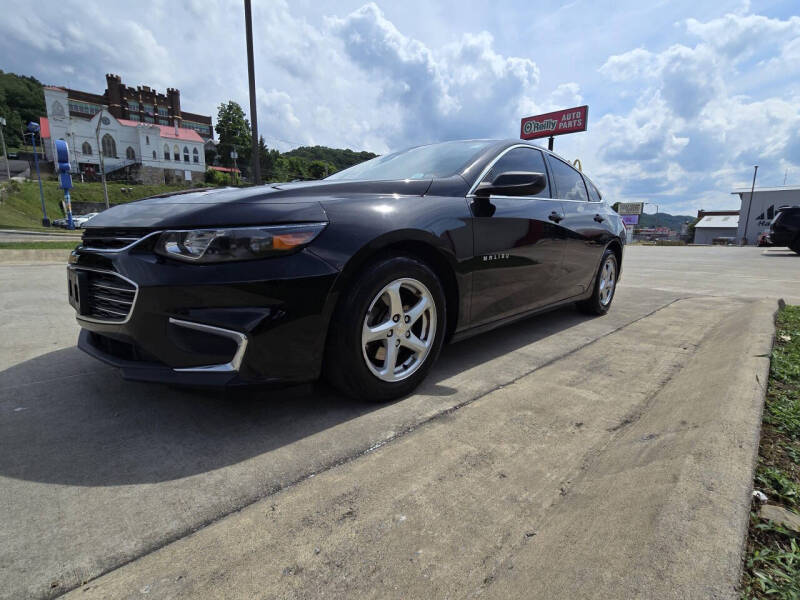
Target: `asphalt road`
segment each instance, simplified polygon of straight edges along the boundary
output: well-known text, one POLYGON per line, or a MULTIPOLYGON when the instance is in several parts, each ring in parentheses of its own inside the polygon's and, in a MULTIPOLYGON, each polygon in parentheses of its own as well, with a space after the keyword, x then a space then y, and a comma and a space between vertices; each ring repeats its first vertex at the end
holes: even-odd
MULTIPOLYGON (((0 265, 0 458, 0 598, 53 597, 113 569, 164 548, 211 523, 218 528, 228 521, 224 517, 244 508, 258 506, 313 475, 332 473, 336 465, 370 459, 362 454, 383 444, 387 450, 412 437, 420 427, 471 407, 485 406, 493 394, 548 369, 604 340, 604 352, 612 356, 619 336, 639 344, 622 379, 616 380, 611 363, 606 389, 643 381, 643 387, 632 389, 631 407, 686 360, 669 359, 698 344, 710 329, 749 306, 749 299, 781 298, 800 303, 800 256, 778 249, 633 247, 628 250, 621 284, 611 313, 593 320, 567 308, 448 347, 420 393, 390 405, 365 405, 336 397, 324 386, 223 395, 181 391, 162 386, 124 382, 114 370, 88 358, 74 348, 78 329, 64 297, 64 265, 0 265), (654 343, 666 328, 673 332, 664 349, 654 343), (694 304, 671 307, 694 297, 703 297, 694 304)), ((601 438, 573 448, 568 461, 553 460, 538 476, 543 487, 565 480, 601 438)), ((563 421, 534 423, 535 435, 555 442, 563 438, 563 421)), ((593 410, 597 395, 586 394, 572 399, 575 414, 593 410)), ((607 431, 606 420, 625 419, 625 405, 606 415, 598 431, 607 431)), ((561 389, 580 389, 579 380, 561 382, 561 389)), ((529 397, 537 390, 524 388, 529 397)))

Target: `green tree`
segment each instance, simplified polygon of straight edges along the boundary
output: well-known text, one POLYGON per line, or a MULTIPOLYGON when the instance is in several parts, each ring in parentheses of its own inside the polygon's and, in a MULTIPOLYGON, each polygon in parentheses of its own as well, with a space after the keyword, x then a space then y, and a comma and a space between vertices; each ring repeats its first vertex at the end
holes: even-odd
POLYGON ((0 116, 5 117, 7 123, 3 130, 7 145, 12 146, 18 146, 22 144, 22 130, 26 128, 27 123, 31 121, 38 123, 40 116, 46 115, 42 84, 34 78, 4 72, 0 69, 0 116))
POLYGON ((233 166, 234 162, 230 155, 234 149, 239 157, 235 160, 239 168, 246 172, 251 156, 251 135, 250 124, 241 106, 233 100, 219 105, 215 129, 218 135, 217 150, 221 164, 228 167, 233 166))
POLYGON ((307 172, 312 179, 322 179, 335 172, 338 170, 335 166, 327 162, 320 160, 314 160, 308 165, 307 172))
POLYGON ((269 149, 266 145, 264 138, 260 135, 258 147, 260 168, 263 181, 268 182, 273 181, 281 181, 279 174, 278 163, 281 155, 279 151, 275 149, 269 149))

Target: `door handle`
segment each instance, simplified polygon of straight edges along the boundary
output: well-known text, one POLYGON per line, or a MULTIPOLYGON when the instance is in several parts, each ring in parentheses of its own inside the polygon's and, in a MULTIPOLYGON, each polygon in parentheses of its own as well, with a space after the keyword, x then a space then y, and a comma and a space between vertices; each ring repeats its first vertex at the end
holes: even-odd
POLYGON ((548 219, 556 223, 560 222, 563 218, 558 212, 554 211, 553 210, 548 217, 548 219))
POLYGON ((594 221, 595 221, 599 223, 603 222, 605 219, 606 218, 599 214, 596 214, 594 217, 594 221))

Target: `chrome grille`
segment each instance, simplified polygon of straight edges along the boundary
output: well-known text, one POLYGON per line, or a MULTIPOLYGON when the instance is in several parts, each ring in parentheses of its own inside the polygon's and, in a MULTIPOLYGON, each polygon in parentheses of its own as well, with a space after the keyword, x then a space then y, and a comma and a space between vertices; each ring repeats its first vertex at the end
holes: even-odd
POLYGON ((88 297, 85 312, 80 316, 103 321, 120 323, 127 321, 133 306, 137 291, 136 285, 124 278, 112 272, 92 270, 83 270, 87 275, 87 284, 86 289, 88 297))
POLYGON ((118 251, 127 248, 135 243, 154 232, 150 229, 127 229, 89 228, 84 231, 82 238, 82 244, 83 248, 88 250, 111 251, 118 251))

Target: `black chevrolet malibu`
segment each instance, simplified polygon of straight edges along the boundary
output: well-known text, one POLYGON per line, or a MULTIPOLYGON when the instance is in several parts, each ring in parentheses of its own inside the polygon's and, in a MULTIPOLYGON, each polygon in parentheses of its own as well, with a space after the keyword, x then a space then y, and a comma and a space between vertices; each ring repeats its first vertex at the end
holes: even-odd
POLYGON ((457 340, 573 301, 588 314, 604 314, 610 307, 622 265, 625 231, 621 220, 602 199, 594 183, 556 155, 520 141, 467 140, 426 145, 378 157, 316 182, 275 184, 239 189, 200 190, 151 198, 110 208, 90 221, 68 268, 69 297, 81 328, 79 348, 121 369, 126 378, 194 385, 223 385, 303 382, 324 375, 338 390, 360 399, 384 401, 408 394, 425 378, 446 340, 457 340))

